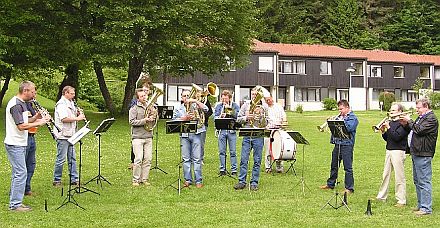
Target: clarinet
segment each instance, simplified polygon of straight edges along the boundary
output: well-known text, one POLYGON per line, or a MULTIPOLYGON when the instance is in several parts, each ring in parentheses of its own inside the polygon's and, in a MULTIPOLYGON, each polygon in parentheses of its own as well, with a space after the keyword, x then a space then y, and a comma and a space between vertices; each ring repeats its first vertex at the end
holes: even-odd
POLYGON ((87 120, 84 113, 83 109, 79 107, 75 99, 74 98, 73 102, 76 109, 78 113, 77 113, 78 115, 82 114, 84 115, 84 119, 83 119, 86 124, 87 122, 87 120))
MULTIPOLYGON (((35 108, 37 112, 38 112, 44 117, 48 116, 49 114, 49 112, 39 104, 36 100, 37 99, 34 99, 31 101, 35 108)), ((54 121, 51 116, 50 120, 49 118, 50 123, 46 123, 46 125, 49 131, 53 138, 54 139, 56 139, 56 137, 53 130, 52 126, 50 124, 51 124, 56 128, 58 132, 62 132, 61 131, 58 126, 55 125, 54 121)))

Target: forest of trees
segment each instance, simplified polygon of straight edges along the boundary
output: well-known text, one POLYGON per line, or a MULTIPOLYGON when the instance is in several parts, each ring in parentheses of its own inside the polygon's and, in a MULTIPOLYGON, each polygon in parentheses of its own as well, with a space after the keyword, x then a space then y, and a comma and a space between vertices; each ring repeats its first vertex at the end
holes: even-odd
POLYGON ((199 71, 212 75, 228 67, 228 58, 233 59, 237 67, 246 66, 253 39, 269 42, 320 44, 336 45, 345 48, 394 50, 408 53, 440 55, 440 2, 433 0, 190 0, 185 1, 175 0, 110 0, 106 1, 92 0, 1 0, 0 5, 0 80, 2 80, 0 94, 0 106, 11 79, 19 80, 30 79, 36 82, 40 94, 55 100, 60 96, 60 89, 65 85, 72 85, 78 88, 79 98, 102 110, 109 111, 111 115, 126 113, 129 102, 134 92, 135 83, 141 71, 149 72, 152 77, 158 77, 166 81, 167 77, 177 77, 199 71))

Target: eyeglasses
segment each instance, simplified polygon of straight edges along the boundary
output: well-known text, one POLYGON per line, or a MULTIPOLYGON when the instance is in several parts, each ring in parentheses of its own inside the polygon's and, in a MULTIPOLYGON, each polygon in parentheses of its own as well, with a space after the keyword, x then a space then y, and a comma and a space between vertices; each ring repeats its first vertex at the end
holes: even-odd
POLYGON ((182 97, 189 97, 189 95, 182 95, 182 97))

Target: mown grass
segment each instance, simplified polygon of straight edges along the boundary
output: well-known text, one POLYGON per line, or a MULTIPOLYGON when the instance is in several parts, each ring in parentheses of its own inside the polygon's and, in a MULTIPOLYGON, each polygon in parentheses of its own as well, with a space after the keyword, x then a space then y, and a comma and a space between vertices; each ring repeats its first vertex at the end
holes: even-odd
MULTIPOLYGON (((302 167, 302 146, 299 147, 295 168, 297 176, 291 173, 270 175, 262 172, 260 178, 260 188, 258 192, 236 191, 232 188, 237 181, 227 177, 217 177, 218 169, 218 156, 217 143, 211 123, 208 133, 203 171, 205 187, 201 189, 191 188, 182 190, 180 197, 177 191, 167 186, 175 181, 178 175, 176 164, 179 160, 179 137, 174 134, 165 134, 164 121, 159 121, 158 154, 158 165, 169 174, 154 170, 150 173, 152 186, 135 188, 131 187, 131 173, 127 168, 130 150, 130 132, 127 118, 118 118, 110 130, 102 135, 102 174, 112 185, 103 182, 102 188, 94 182, 85 186, 101 194, 86 193, 74 195, 75 200, 87 210, 82 210, 71 204, 56 210, 66 197, 61 195, 61 189, 52 187, 52 176, 56 150, 56 146, 45 127, 41 128, 37 136, 37 166, 33 181, 33 189, 35 196, 25 198, 24 203, 32 206, 34 210, 28 213, 15 213, 8 211, 10 176, 10 167, 4 147, 0 147, 0 226, 38 227, 73 226, 85 227, 146 226, 162 227, 167 226, 178 227, 281 227, 304 226, 324 227, 333 226, 438 226, 439 197, 439 166, 436 157, 433 162, 434 210, 433 215, 420 218, 415 217, 410 208, 416 204, 415 190, 412 183, 411 160, 407 158, 406 167, 408 207, 395 209, 394 186, 390 186, 390 198, 386 203, 372 202, 372 217, 365 214, 368 199, 375 197, 381 180, 384 155, 384 143, 379 135, 372 132, 371 127, 383 118, 384 114, 377 111, 356 112, 360 122, 357 135, 354 157, 355 193, 349 196, 348 201, 351 213, 344 208, 335 210, 328 206, 321 210, 322 206, 334 195, 333 191, 322 191, 317 187, 325 183, 329 172, 332 147, 329 143, 329 133, 321 133, 316 130, 316 126, 322 124, 325 118, 336 113, 322 110, 322 112, 288 113, 289 128, 301 132, 311 144, 305 148, 304 178, 308 188, 303 196, 299 183, 302 167), (46 200, 48 205, 48 213, 43 209, 46 200)), ((87 181, 97 175, 98 147, 97 139, 90 133, 83 141, 82 168, 82 181, 87 181)), ((86 113, 93 130, 107 115, 100 113, 86 113)), ((0 126, 0 138, 4 139, 4 106, 0 112, 2 122, 0 126)), ((53 108, 53 102, 40 98, 40 103, 47 107, 53 108)), ((67 184, 67 166, 62 179, 67 184)), ((241 138, 236 146, 239 154, 241 149, 241 138)), ((67 186, 63 185, 66 193, 67 186)))

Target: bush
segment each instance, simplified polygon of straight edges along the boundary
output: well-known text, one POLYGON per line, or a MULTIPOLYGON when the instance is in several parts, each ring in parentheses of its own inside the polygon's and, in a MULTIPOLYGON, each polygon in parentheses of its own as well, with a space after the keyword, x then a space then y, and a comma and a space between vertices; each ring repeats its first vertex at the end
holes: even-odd
POLYGON ((379 96, 379 102, 382 102, 382 107, 381 107, 383 111, 388 111, 391 107, 392 103, 396 101, 394 93, 390 92, 381 92, 379 96))
POLYGON ((428 94, 428 97, 431 103, 432 109, 439 109, 440 107, 440 93, 438 92, 433 92, 428 94))
POLYGON ((303 112, 303 105, 302 104, 298 104, 296 107, 295 111, 298 113, 302 114, 303 112))
POLYGON ((333 98, 325 98, 322 103, 323 103, 324 109, 327 110, 336 110, 337 108, 337 101, 333 98))

